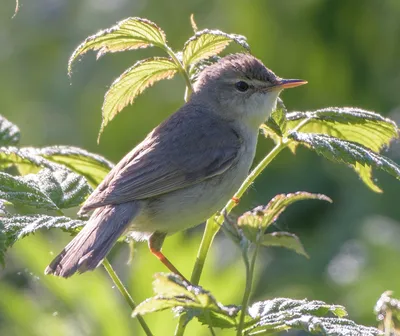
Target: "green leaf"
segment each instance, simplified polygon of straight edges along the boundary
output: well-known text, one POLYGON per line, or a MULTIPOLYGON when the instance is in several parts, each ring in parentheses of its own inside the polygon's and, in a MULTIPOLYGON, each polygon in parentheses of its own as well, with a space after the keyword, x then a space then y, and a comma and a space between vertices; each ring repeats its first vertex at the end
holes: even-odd
POLYGON ((381 188, 380 188, 374 183, 372 173, 372 168, 369 166, 364 166, 358 163, 356 163, 354 167, 353 167, 356 172, 364 183, 373 191, 378 193, 382 193, 383 192, 381 188))
POLYGON ((136 17, 132 17, 121 21, 114 26, 108 29, 99 31, 97 34, 90 36, 77 47, 71 56, 68 63, 68 73, 71 74, 72 63, 80 56, 90 50, 98 51, 97 58, 108 52, 112 53, 141 48, 145 48, 151 46, 157 46, 163 48, 166 46, 166 37, 164 32, 154 23, 146 19, 136 17))
POLYGON ((320 301, 295 300, 284 298, 277 298, 275 299, 254 303, 248 310, 249 315, 253 318, 254 324, 245 330, 245 335, 258 335, 262 333, 274 333, 291 329, 301 329, 313 334, 339 336, 341 335, 346 336, 355 335, 372 336, 381 335, 378 329, 359 325, 352 321, 344 318, 347 314, 344 307, 336 305, 330 305, 320 301), (337 317, 328 317, 333 315, 337 317))
POLYGON ((16 216, 10 217, 0 217, 0 264, 6 250, 19 240, 35 232, 40 229, 45 229, 58 228, 69 232, 73 232, 82 226, 87 222, 79 220, 74 220, 70 218, 62 216, 58 217, 45 215, 39 215, 16 216))
POLYGON ((99 155, 91 153, 78 147, 66 146, 52 146, 38 149, 37 153, 48 160, 62 165, 79 174, 84 176, 93 187, 96 187, 105 177, 113 167, 115 165, 103 157, 99 155))
POLYGON ((18 143, 20 139, 20 131, 18 127, 12 123, 2 116, 0 114, 0 146, 3 146, 14 145, 18 143))
POLYGON ((394 335, 398 335, 400 332, 400 300, 393 297, 393 291, 385 291, 381 296, 377 302, 374 308, 375 313, 378 321, 379 321, 379 328, 385 332, 385 334, 394 335))
POLYGON ((219 303, 210 293, 199 286, 194 286, 184 281, 175 274, 167 274, 159 273, 155 275, 156 279, 153 284, 153 288, 156 295, 140 303, 133 312, 131 316, 142 315, 168 309, 174 309, 180 314, 186 314, 189 318, 197 317, 201 321, 207 321, 217 327, 231 327, 236 326, 237 322, 236 320, 238 308, 234 306, 226 307, 219 303))
POLYGON ((309 133, 293 132, 288 137, 310 148, 315 150, 318 154, 323 156, 332 161, 347 164, 360 171, 360 167, 364 167, 366 170, 361 170, 363 181, 366 177, 365 173, 372 168, 376 168, 386 172, 400 180, 400 167, 393 161, 375 152, 360 144, 355 143, 331 137, 326 135, 309 133))
POLYGON ((278 135, 281 137, 286 133, 287 125, 286 112, 284 109, 280 108, 276 108, 271 114, 270 118, 267 120, 266 125, 271 129, 278 135))
POLYGON ((106 125, 126 106, 133 103, 133 100, 147 88, 152 85, 157 81, 164 79, 169 79, 173 77, 178 70, 177 66, 174 62, 167 58, 157 57, 159 58, 150 58, 138 62, 128 69, 119 77, 113 82, 110 88, 105 95, 105 97, 102 109, 102 123, 98 140, 106 125))
POLYGON ((276 221, 281 213, 285 210, 288 205, 301 200, 315 199, 333 202, 330 198, 322 194, 314 194, 306 192, 298 192, 294 193, 276 195, 266 206, 259 206, 250 211, 247 212, 238 218, 237 224, 242 230, 245 236, 252 242, 256 242, 258 234, 260 231, 264 232, 270 225, 276 221))
POLYGON ((185 43, 183 50, 183 63, 186 69, 202 60, 218 54, 228 46, 232 41, 249 51, 250 49, 244 36, 232 34, 227 34, 218 30, 210 30, 206 29, 198 32, 185 43))
POLYGON ((40 169, 45 167, 53 170, 60 169, 60 167, 45 159, 37 155, 37 149, 28 147, 24 148, 10 147, 0 147, 0 169, 4 169, 10 167, 11 165, 15 165, 21 175, 25 175, 31 173, 37 173, 40 169))
POLYGON ((0 198, 16 204, 46 209, 51 210, 55 210, 77 206, 84 201, 86 197, 90 194, 91 190, 84 177, 70 171, 64 169, 60 169, 55 171, 45 168, 37 174, 31 174, 20 177, 16 177, 6 173, 0 172, 0 198))
POLYGON ((80 205, 92 191, 85 178, 82 176, 65 169, 61 169, 54 171, 47 169, 43 169, 37 174, 32 174, 24 176, 23 178, 26 182, 31 181, 37 184, 41 191, 51 199, 52 201, 59 209, 75 207, 80 205))
POLYGON ((309 112, 293 112, 287 114, 288 128, 292 129, 308 118, 308 121, 301 127, 301 131, 305 133, 317 133, 329 135, 341 139, 361 144, 375 152, 379 152, 383 147, 388 146, 391 140, 398 137, 398 129, 395 122, 376 113, 364 110, 358 108, 346 107, 341 108, 337 107, 332 107, 309 112))
POLYGON ((112 168, 113 164, 101 156, 90 153, 80 148, 67 146, 53 146, 42 148, 35 148, 27 147, 23 148, 9 147, 0 147, 0 168, 6 168, 12 164, 16 166, 22 175, 29 173, 36 173, 41 167, 56 170, 64 166, 77 173, 84 176, 93 187, 96 187, 104 178, 112 168))
POLYGON ((282 247, 293 250, 297 253, 306 257, 306 258, 310 258, 304 249, 304 248, 299 238, 295 235, 291 233, 285 232, 275 232, 263 235, 261 242, 262 246, 275 246, 282 247))
POLYGON ((41 191, 39 186, 35 182, 28 180, 24 177, 16 177, 6 173, 0 172, 0 199, 3 199, 19 205, 24 205, 41 208, 52 210, 57 210, 58 208, 50 198, 50 197, 41 191))

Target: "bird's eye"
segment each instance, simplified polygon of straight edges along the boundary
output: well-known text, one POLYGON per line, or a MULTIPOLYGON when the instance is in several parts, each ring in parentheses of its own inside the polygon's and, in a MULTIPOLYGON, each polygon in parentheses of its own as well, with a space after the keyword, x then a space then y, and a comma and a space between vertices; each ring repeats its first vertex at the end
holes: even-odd
POLYGON ((244 81, 240 81, 236 83, 235 82, 235 86, 238 91, 243 92, 247 91, 249 89, 249 85, 245 82, 244 81))

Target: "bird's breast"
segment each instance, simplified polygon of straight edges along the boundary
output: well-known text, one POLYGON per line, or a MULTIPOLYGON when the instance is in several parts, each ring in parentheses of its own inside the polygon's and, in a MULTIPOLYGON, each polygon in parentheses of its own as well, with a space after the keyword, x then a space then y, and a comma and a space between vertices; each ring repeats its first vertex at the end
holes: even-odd
POLYGON ((223 207, 234 194, 247 176, 254 158, 257 140, 257 136, 244 140, 236 161, 232 166, 223 173, 188 187, 181 189, 143 201, 144 205, 140 214, 133 222, 131 228, 133 231, 144 232, 152 232, 157 231, 171 233, 177 232, 202 223, 212 215, 223 207))

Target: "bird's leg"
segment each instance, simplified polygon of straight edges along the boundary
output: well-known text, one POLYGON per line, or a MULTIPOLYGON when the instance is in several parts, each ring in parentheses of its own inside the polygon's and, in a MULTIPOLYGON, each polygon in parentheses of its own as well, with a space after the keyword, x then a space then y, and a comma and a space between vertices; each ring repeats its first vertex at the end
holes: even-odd
POLYGON ((164 255, 161 251, 161 248, 163 243, 166 236, 166 233, 154 232, 150 237, 148 241, 148 245, 151 253, 157 257, 170 271, 176 274, 181 277, 184 281, 189 282, 177 269, 164 255))

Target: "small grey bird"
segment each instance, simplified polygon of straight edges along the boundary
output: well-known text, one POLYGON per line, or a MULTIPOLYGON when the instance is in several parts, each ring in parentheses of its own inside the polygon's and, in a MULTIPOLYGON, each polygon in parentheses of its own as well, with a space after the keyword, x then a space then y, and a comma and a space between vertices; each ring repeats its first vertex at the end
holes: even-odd
POLYGON ((260 125, 266 120, 275 108, 279 94, 284 89, 306 84, 306 81, 294 79, 281 79, 263 65, 261 61, 248 54, 234 54, 225 57, 202 71, 194 85, 194 91, 189 101, 162 123, 150 132, 146 138, 130 152, 115 166, 81 207, 80 214, 95 210, 86 225, 79 233, 47 267, 45 273, 65 277, 95 269, 102 261, 120 236, 127 233, 137 240, 147 240, 151 252, 157 257, 173 272, 182 276, 161 252, 163 241, 167 235, 198 225, 222 208, 238 189, 248 173, 254 158, 260 125))

